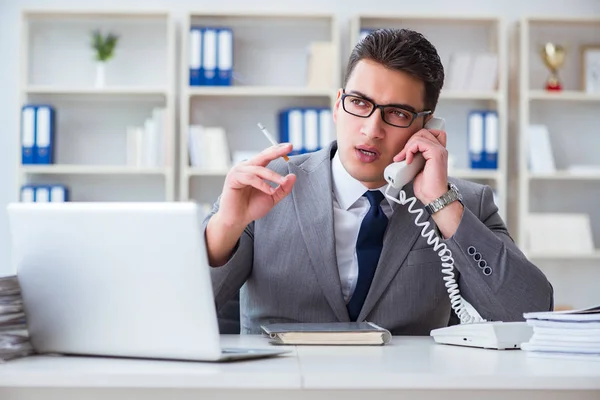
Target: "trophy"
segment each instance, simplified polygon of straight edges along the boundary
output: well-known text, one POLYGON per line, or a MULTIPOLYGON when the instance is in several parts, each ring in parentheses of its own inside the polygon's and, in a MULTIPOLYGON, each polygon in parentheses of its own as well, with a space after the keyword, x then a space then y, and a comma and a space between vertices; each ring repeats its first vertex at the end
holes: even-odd
POLYGON ((562 86, 558 76, 558 70, 564 62, 566 53, 564 47, 553 43, 546 43, 541 50, 541 56, 546 66, 550 71, 550 75, 546 82, 545 89, 551 91, 558 91, 562 90, 562 86))

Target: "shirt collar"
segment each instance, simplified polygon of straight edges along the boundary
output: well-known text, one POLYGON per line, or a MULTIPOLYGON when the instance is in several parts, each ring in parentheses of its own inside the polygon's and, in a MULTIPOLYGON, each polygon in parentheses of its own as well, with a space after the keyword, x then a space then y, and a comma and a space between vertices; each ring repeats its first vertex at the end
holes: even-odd
MULTIPOLYGON (((349 174, 343 166, 339 157, 339 151, 337 151, 332 160, 332 181, 334 194, 340 206, 345 210, 347 210, 369 189, 349 174)), ((390 187, 388 194, 397 199, 400 191, 400 190, 393 187, 390 187)), ((386 197, 385 198, 391 206, 393 210, 398 204, 386 197)), ((385 195, 388 185, 387 184, 377 189, 385 195)))

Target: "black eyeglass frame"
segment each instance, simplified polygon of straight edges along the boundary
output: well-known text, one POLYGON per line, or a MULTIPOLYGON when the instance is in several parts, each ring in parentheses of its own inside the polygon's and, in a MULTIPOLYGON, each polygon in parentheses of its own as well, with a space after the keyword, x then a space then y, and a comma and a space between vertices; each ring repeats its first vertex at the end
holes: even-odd
MULTIPOLYGON (((433 114, 431 110, 426 110, 419 112, 415 112, 408 110, 401 106, 392 104, 386 105, 379 105, 372 101, 359 95, 346 93, 344 88, 342 90, 341 101, 343 110, 347 113, 354 116, 361 118, 369 118, 375 111, 375 110, 379 109, 381 113, 382 120, 389 125, 396 127, 403 128, 407 128, 411 126, 415 120, 422 116, 433 114), (349 96, 363 100, 373 105, 373 107, 368 115, 359 115, 346 110, 345 103, 345 98, 349 96), (409 124, 405 126, 396 125, 389 122, 385 119, 385 112, 384 112, 386 108, 395 108, 400 109, 412 115, 412 118, 409 124)), ((424 121, 423 126, 426 125, 424 121)))

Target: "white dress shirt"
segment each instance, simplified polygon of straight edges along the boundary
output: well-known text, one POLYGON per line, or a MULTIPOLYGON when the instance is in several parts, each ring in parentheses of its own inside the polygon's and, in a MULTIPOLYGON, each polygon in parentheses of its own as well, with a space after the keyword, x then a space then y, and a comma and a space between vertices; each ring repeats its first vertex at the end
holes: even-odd
MULTIPOLYGON (((356 251, 356 243, 361 224, 370 207, 369 200, 362 195, 369 189, 350 175, 343 166, 339 158, 339 154, 337 151, 332 161, 333 206, 336 253, 343 295, 346 303, 350 300, 356 286, 358 275, 358 263, 356 251)), ((393 209, 399 205, 386 197, 381 206, 386 216, 390 219, 393 209)), ((392 187, 388 193, 397 199, 399 190, 392 187)), ((386 184, 378 189, 385 194, 388 185, 386 184)))

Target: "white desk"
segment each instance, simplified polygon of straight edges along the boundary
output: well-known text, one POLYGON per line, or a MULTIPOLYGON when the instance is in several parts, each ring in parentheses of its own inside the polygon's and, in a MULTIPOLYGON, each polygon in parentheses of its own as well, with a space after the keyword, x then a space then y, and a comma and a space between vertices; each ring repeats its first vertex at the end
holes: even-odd
MULTIPOLYGON (((334 399, 355 400, 368 398, 387 399, 413 398, 426 399, 545 399, 600 399, 600 361, 587 361, 535 358, 522 351, 498 351, 437 345, 428 337, 395 337, 392 344, 382 347, 291 347, 291 354, 269 359, 224 363, 180 362, 107 358, 34 356, 0 364, 0 400, 80 400, 163 399, 178 400, 228 398, 240 400, 267 399, 334 399)), ((257 336, 223 336, 223 346, 270 347, 265 338, 257 336)))

